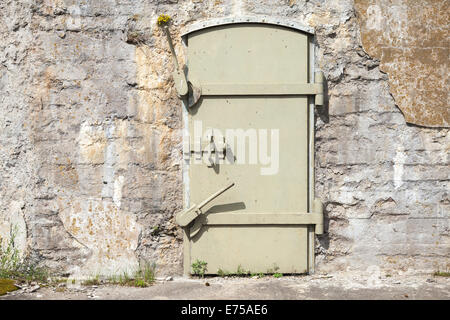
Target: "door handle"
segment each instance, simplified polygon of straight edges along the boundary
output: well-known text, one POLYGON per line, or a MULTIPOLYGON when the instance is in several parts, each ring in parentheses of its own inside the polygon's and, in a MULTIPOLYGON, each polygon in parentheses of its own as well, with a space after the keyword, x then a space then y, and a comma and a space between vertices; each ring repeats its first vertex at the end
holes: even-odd
POLYGON ((202 210, 203 207, 223 193, 228 190, 236 184, 234 182, 219 190, 200 203, 199 205, 194 204, 189 208, 182 211, 176 214, 176 223, 181 226, 184 227, 188 225, 200 215, 203 213, 202 210))

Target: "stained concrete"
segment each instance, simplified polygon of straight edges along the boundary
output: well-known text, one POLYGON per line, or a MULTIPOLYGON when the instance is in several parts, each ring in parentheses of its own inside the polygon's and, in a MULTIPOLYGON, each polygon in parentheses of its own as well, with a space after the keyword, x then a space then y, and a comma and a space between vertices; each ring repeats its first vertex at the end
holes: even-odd
POLYGON ((448 103, 448 73, 449 69, 448 60, 450 46, 448 39, 449 35, 448 22, 450 18, 449 1, 374 0, 355 0, 355 7, 361 28, 361 38, 364 48, 372 57, 380 60, 380 70, 389 74, 390 91, 394 97, 396 103, 401 110, 407 122, 419 125, 433 127, 450 127, 450 109, 448 103))
POLYGON ((58 292, 53 288, 42 288, 33 293, 25 293, 17 291, 1 298, 0 300, 14 300, 25 299, 40 300, 44 299, 97 300, 121 299, 128 300, 157 299, 161 300, 174 299, 198 300, 207 299, 258 299, 293 300, 325 299, 366 300, 390 299, 401 300, 428 299, 441 299, 450 300, 450 278, 436 277, 428 275, 392 275, 387 277, 385 273, 375 277, 355 272, 351 273, 344 272, 324 275, 306 276, 289 276, 281 278, 265 277, 257 279, 249 278, 220 278, 216 277, 201 279, 176 278, 172 281, 159 281, 149 288, 136 288, 106 285, 101 285, 97 287, 77 287, 58 292))

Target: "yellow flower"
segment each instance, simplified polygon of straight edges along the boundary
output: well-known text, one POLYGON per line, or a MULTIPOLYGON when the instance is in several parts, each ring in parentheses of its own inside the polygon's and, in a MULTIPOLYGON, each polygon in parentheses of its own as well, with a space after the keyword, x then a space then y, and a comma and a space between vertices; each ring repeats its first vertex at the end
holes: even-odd
POLYGON ((170 16, 163 14, 161 14, 158 18, 157 22, 159 26, 161 26, 167 24, 170 20, 171 19, 170 16))

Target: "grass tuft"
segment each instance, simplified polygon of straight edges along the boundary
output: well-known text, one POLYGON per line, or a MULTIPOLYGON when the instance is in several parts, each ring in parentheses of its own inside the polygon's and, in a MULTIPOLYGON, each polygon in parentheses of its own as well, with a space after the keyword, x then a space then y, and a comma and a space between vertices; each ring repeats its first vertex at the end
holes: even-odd
POLYGON ((275 278, 279 278, 283 277, 283 274, 281 273, 274 273, 273 276, 275 278))
POLYGON ((145 263, 140 265, 138 270, 131 275, 124 271, 123 274, 116 276, 117 275, 110 276, 107 280, 108 283, 113 284, 124 286, 142 287, 146 287, 153 284, 155 280, 155 268, 156 270, 155 264, 145 263))
POLYGON ((192 270, 194 275, 200 276, 203 278, 207 270, 207 262, 203 261, 197 259, 191 266, 192 266, 192 270))
MULTIPOLYGON (((16 243, 15 243, 18 230, 16 225, 10 230, 10 237, 5 246, 0 246, 0 278, 13 279, 22 282, 28 282, 35 281, 45 283, 48 281, 49 273, 47 270, 39 267, 26 258, 22 258, 19 251, 16 247, 16 243)), ((0 244, 3 243, 1 236, 0 238, 0 244)))
POLYGON ((262 278, 265 276, 264 273, 260 272, 256 273, 252 273, 251 271, 247 271, 240 265, 239 264, 236 272, 229 272, 224 270, 220 268, 217 271, 217 276, 222 277, 230 276, 233 277, 255 277, 262 278))
POLYGON ((101 284, 101 282, 99 278, 99 275, 96 275, 94 278, 88 279, 82 282, 82 285, 88 286, 99 285, 101 284))
POLYGON ((435 276, 444 277, 450 277, 450 272, 436 271, 433 275, 435 276))

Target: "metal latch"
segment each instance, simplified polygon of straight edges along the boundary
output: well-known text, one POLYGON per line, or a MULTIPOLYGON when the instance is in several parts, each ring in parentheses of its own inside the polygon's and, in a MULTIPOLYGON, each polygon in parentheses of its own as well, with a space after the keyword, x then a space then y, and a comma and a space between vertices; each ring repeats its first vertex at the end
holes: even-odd
POLYGON ((188 140, 183 146, 183 154, 184 160, 190 160, 191 155, 194 154, 196 160, 202 160, 204 152, 208 154, 208 159, 210 159, 210 164, 212 165, 214 164, 214 160, 212 156, 213 152, 219 159, 225 159, 226 151, 227 147, 225 137, 221 136, 215 136, 212 134, 205 140, 199 138, 194 141, 193 148, 188 140))
POLYGON ((200 215, 203 213, 202 210, 203 207, 223 193, 235 185, 235 183, 234 182, 214 193, 205 200, 198 205, 194 204, 189 208, 182 211, 176 214, 176 223, 181 226, 185 227, 188 225, 200 215))

